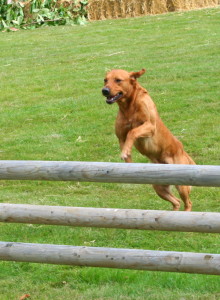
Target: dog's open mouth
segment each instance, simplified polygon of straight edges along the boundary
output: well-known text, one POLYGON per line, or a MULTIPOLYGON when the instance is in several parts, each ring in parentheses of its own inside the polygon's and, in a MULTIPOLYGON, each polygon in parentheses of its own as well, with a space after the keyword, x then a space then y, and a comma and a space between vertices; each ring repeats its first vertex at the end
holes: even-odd
POLYGON ((122 98, 123 94, 124 93, 120 92, 119 93, 112 97, 113 96, 108 96, 106 99, 106 103, 111 104, 112 104, 121 98, 122 98))

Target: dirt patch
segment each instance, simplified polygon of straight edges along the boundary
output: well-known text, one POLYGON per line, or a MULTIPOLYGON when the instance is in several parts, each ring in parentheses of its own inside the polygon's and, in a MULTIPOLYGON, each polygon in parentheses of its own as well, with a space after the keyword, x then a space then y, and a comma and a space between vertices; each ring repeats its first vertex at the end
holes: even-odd
POLYGON ((150 14, 157 14, 183 10, 188 10, 207 7, 215 7, 220 4, 220 0, 90 0, 88 7, 88 15, 90 20, 98 20, 118 18, 122 18, 133 17, 150 14))

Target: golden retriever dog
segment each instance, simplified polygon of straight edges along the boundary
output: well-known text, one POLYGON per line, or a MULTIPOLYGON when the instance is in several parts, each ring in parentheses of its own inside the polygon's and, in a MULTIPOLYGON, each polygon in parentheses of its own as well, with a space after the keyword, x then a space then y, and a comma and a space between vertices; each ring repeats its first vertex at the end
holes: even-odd
MULTIPOLYGON (((147 91, 138 83, 137 79, 145 73, 145 68, 138 72, 129 72, 119 69, 115 69, 106 73, 104 81, 104 86, 101 93, 106 97, 106 103, 111 104, 117 102, 119 109, 115 125, 115 131, 118 138, 121 150, 121 157, 125 162, 132 163, 131 153, 133 145, 143 155, 149 158, 151 162, 162 164, 195 164, 191 157, 184 151, 182 143, 172 134, 162 121, 155 105, 147 91)), ((179 210, 180 206, 180 200, 170 192, 170 185, 152 185, 158 195, 163 199, 171 202, 175 211, 179 210)), ((191 211, 192 205, 189 197, 191 186, 176 186, 183 203, 184 202, 184 211, 191 211)))

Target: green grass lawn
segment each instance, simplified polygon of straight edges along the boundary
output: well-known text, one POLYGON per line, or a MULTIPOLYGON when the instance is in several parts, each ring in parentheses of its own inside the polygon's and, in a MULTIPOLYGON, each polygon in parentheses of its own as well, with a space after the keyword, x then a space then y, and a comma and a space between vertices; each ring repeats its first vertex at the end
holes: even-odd
MULTIPOLYGON (((105 72, 112 68, 123 68, 130 71, 137 71, 145 67, 148 73, 140 78, 141 84, 148 89, 157 106, 163 121, 182 142, 197 164, 206 164, 219 165, 220 149, 219 60, 220 8, 128 19, 92 22, 85 26, 43 28, 31 31, 20 31, 12 33, 0 33, 0 160, 52 160, 120 162, 120 153, 117 140, 114 134, 114 122, 117 111, 117 104, 110 106, 106 104, 101 92, 105 72)), ((32 299, 187 299, 200 299, 215 300, 220 299, 220 277, 203 275, 89 268, 24 263, 0 262, 0 300, 18 299, 24 294, 29 293, 32 299)), ((5 241, 79 245, 176 251, 220 253, 220 237, 216 234, 162 232, 30 225, 0 223, 0 240, 5 241)), ((24 203, 28 204, 170 210, 171 205, 157 197, 150 185, 143 185, 64 182, 20 181, 0 181, 0 201, 7 203, 24 203)), ((220 189, 195 187, 192 193, 193 211, 220 212, 220 189)), ((135 162, 147 162, 147 160, 134 150, 133 156, 135 162)))

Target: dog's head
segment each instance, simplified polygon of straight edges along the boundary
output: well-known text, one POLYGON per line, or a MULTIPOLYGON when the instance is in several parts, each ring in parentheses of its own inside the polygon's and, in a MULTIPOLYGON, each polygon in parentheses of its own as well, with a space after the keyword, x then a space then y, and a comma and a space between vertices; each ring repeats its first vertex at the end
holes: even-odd
POLYGON ((124 99, 128 99, 131 95, 134 89, 134 88, 136 81, 137 77, 138 78, 145 73, 145 69, 140 70, 142 71, 136 72, 128 72, 124 70, 118 69, 114 69, 114 70, 107 72, 106 76, 104 80, 104 86, 102 90, 102 94, 106 97, 106 101, 108 104, 112 104, 117 101, 121 101, 124 99))

